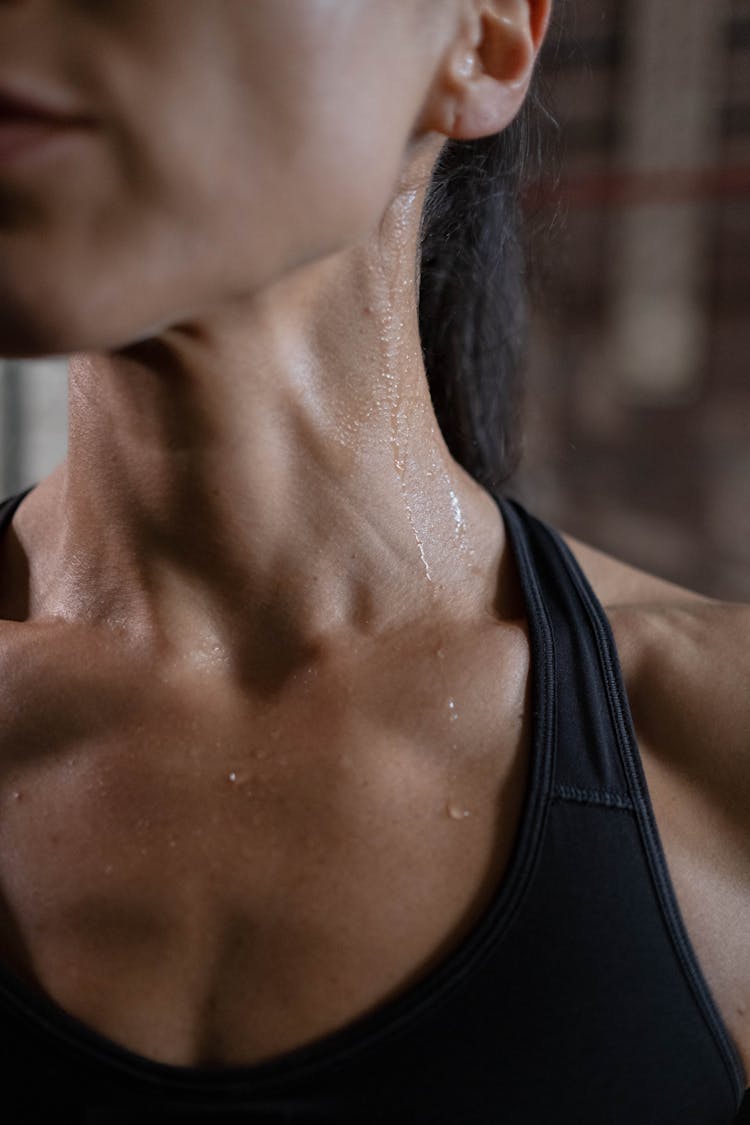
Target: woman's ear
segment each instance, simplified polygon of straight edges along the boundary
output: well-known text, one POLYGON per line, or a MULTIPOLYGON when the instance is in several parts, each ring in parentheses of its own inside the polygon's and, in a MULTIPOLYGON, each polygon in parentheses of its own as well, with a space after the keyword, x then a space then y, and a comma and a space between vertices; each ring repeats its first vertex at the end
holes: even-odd
POLYGON ((549 21, 552 0, 468 0, 462 13, 458 30, 442 60, 420 118, 418 132, 432 130, 454 139, 469 140, 501 132, 517 114, 524 100, 549 21))

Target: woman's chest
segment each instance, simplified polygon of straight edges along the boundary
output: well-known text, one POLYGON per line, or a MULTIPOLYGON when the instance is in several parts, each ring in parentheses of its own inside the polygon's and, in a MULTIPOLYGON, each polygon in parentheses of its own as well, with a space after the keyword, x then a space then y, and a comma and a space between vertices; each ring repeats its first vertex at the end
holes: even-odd
POLYGON ((159 758, 132 754, 132 746, 112 744, 101 754, 74 751, 44 768, 11 771, 0 788, 0 884, 4 909, 0 922, 2 962, 97 1032, 151 1059, 182 1065, 241 1065, 279 1054, 338 1029, 408 987, 457 946, 479 918, 504 876, 518 824, 527 777, 528 746, 498 744, 496 755, 470 755, 437 765, 416 748, 372 736, 367 748, 349 741, 303 755, 267 734, 267 746, 253 748, 223 736, 213 758, 204 752, 212 733, 205 727, 191 748, 174 731, 143 729, 144 746, 161 745, 159 758))
MULTIPOLYGON (((223 706, 204 716, 184 699, 180 706, 117 717, 104 736, 73 739, 47 754, 16 755, 0 782, 0 955, 6 965, 90 1027, 143 1056, 179 1065, 243 1065, 276 1056, 339 1029, 410 987, 459 947, 496 894, 508 871, 529 788, 533 733, 522 676, 512 692, 495 700, 475 669, 473 699, 456 691, 460 720, 449 717, 420 739, 414 729, 386 728, 343 707, 334 718, 322 697, 290 722, 226 720, 223 706), (449 753, 436 751, 447 729, 449 753)), ((721 854, 722 833, 691 813, 690 791, 644 749, 642 758, 677 900, 710 988, 750 1073, 742 928, 733 923, 741 904, 731 885, 731 857, 721 854), (693 846, 700 830, 704 847, 693 846)), ((430 689, 413 684, 413 712, 426 715, 430 689)))

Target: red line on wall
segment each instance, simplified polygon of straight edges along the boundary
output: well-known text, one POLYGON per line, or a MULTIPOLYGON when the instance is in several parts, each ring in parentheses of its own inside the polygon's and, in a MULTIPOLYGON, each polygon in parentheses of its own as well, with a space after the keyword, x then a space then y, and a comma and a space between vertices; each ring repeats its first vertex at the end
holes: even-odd
POLYGON ((558 180, 540 181, 527 186, 522 195, 524 207, 555 206, 561 203, 568 207, 617 206, 633 206, 641 204, 674 204, 686 202, 697 202, 750 196, 750 165, 735 165, 705 169, 682 169, 637 172, 624 169, 614 169, 610 171, 562 175, 558 180))

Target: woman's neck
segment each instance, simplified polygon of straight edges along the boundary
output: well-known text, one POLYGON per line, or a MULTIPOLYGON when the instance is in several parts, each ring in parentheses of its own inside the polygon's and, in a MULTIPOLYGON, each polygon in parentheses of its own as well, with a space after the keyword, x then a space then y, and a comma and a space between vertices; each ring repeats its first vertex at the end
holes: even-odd
POLYGON ((416 191, 400 195, 369 245, 304 266, 256 295, 239 299, 114 352, 75 354, 69 364, 69 438, 67 459, 21 507, 14 525, 30 559, 29 618, 55 615, 93 624, 114 624, 188 658, 199 651, 208 662, 252 645, 304 650, 350 632, 372 633, 434 612, 471 613, 492 599, 503 538, 502 522, 491 498, 452 460, 435 420, 422 359, 413 268, 420 200, 416 191))

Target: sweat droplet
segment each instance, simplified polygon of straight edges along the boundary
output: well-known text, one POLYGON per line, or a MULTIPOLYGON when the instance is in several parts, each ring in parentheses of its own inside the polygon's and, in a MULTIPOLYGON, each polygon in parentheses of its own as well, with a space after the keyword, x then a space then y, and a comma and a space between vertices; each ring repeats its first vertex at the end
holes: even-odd
POLYGON ((449 816, 454 819, 460 819, 470 815, 470 810, 461 808, 452 802, 448 802, 446 809, 449 816))
POLYGON ((461 536, 465 535, 466 527, 464 519, 457 496, 452 489, 449 492, 457 533, 461 536))
POLYGON ((458 715, 455 709, 455 703, 453 699, 449 699, 448 703, 448 707, 450 711, 450 718, 452 722, 458 719, 458 715))
POLYGON ((236 774, 233 770, 228 776, 229 776, 229 780, 232 782, 236 781, 236 774))

